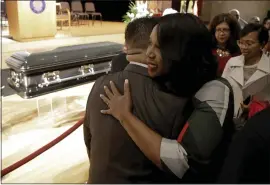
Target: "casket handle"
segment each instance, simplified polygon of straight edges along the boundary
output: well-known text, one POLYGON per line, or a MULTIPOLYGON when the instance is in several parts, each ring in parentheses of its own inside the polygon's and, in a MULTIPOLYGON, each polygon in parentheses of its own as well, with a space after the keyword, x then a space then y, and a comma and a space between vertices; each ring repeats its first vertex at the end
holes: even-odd
POLYGON ((11 71, 10 73, 11 77, 12 78, 10 78, 13 84, 18 88, 20 87, 21 78, 21 74, 19 73, 14 72, 16 71, 11 71))
POLYGON ((38 87, 43 87, 44 85, 47 86, 53 83, 61 81, 60 76, 60 71, 54 71, 52 72, 48 72, 43 74, 42 77, 43 83, 38 85, 40 86, 38 87))
POLYGON ((95 73, 94 69, 94 65, 92 64, 87 64, 89 65, 84 65, 79 68, 79 71, 82 72, 80 73, 84 75, 85 74, 89 74, 87 73, 94 74, 95 73))
POLYGON ((94 75, 102 73, 109 73, 111 69, 111 62, 108 62, 104 67, 104 64, 99 64, 94 66, 94 64, 82 65, 84 66, 79 67, 79 72, 82 73, 75 76, 68 77, 61 79, 60 76, 60 71, 56 71, 45 73, 42 76, 43 82, 40 84, 38 84, 38 87, 42 88, 45 86, 47 86, 61 82, 69 81, 70 80, 84 78, 88 76, 94 75))

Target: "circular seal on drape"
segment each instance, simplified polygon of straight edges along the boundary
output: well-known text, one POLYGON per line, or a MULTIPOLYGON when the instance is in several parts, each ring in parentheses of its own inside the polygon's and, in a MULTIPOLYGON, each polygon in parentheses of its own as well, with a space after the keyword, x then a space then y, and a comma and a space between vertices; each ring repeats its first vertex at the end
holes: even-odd
POLYGON ((30 0, 30 7, 33 12, 37 14, 38 14, 42 13, 45 9, 46 8, 46 4, 45 0, 30 0))

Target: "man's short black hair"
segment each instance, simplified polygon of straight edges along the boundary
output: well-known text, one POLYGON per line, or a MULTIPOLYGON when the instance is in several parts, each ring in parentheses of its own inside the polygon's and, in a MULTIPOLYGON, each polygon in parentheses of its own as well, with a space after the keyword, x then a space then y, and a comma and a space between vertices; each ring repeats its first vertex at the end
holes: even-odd
POLYGON ((146 49, 148 46, 150 36, 153 29, 157 24, 159 19, 158 18, 150 17, 145 17, 141 18, 138 18, 129 23, 126 28, 125 33, 125 41, 128 46, 135 48, 146 49))
POLYGON ((263 25, 254 23, 249 23, 251 24, 247 24, 241 31, 240 34, 240 38, 241 38, 247 35, 252 32, 258 32, 258 39, 260 44, 262 45, 268 42, 269 36, 268 31, 263 25))

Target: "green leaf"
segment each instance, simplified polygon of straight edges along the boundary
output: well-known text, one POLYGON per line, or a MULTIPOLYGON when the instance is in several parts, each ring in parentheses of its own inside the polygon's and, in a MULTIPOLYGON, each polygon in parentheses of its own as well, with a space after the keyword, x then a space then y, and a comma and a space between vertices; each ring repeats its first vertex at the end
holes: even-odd
POLYGON ((129 9, 134 9, 132 8, 136 7, 136 4, 132 2, 129 4, 129 9))

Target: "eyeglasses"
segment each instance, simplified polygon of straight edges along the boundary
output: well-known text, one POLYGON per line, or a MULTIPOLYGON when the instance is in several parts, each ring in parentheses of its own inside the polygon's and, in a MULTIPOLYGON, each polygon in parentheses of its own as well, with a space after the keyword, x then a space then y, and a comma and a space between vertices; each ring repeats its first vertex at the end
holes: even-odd
POLYGON ((231 30, 226 28, 222 29, 218 29, 220 28, 216 29, 216 32, 221 33, 221 32, 224 33, 229 33, 230 31, 231 30))
POLYGON ((238 40, 237 43, 239 47, 251 48, 252 46, 260 42, 245 42, 238 40))

